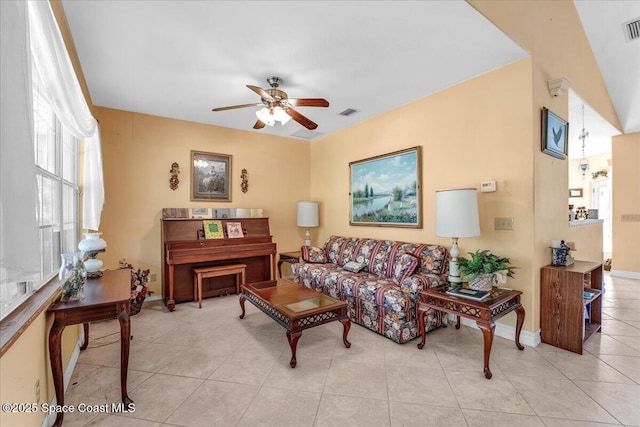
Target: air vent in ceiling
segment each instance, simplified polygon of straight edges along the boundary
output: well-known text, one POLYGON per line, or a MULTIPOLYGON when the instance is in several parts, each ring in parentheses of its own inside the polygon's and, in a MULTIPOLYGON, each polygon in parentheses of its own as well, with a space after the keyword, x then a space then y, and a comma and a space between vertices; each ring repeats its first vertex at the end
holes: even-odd
POLYGON ((360 110, 357 110, 352 108, 348 108, 343 111, 339 113, 339 115, 346 116, 350 116, 357 113, 360 110))
POLYGON ((323 133, 308 130, 304 129, 301 129, 290 135, 291 136, 304 139, 311 140, 323 135, 323 133))
POLYGON ((623 24, 623 27, 627 41, 631 41, 640 39, 640 18, 638 18, 623 24))

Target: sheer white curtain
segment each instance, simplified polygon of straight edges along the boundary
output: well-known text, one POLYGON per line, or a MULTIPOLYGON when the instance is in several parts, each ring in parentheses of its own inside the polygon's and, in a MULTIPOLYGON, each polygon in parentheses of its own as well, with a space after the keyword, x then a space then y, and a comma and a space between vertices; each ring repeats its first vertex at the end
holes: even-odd
POLYGON ((104 199, 104 189, 99 126, 91 114, 83 95, 54 16, 49 1, 38 1, 28 0, 28 8, 31 53, 33 58, 34 70, 55 113, 66 129, 77 138, 84 138, 85 146, 83 189, 83 227, 87 229, 98 230, 104 199))
POLYGON ((28 26, 26 4, 21 0, 1 1, 0 2, 0 95, 0 273, 8 282, 23 281, 40 271, 39 241, 36 214, 36 179, 33 143, 32 84, 30 64, 28 26))

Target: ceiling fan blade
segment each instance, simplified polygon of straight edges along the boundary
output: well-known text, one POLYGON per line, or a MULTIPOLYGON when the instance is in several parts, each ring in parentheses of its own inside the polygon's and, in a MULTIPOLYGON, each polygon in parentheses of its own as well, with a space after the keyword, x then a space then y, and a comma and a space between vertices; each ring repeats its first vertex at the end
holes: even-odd
POLYGON ((261 88, 256 86, 248 85, 245 86, 259 95, 260 95, 262 99, 263 99, 270 102, 275 102, 275 99, 268 93, 261 88))
POLYGON ((262 121, 258 120, 257 120, 253 127, 253 129, 261 129, 265 127, 265 125, 262 121))
POLYGON ((291 99, 290 97, 287 101, 293 106, 317 107, 328 107, 329 103, 326 99, 320 98, 297 98, 291 99))
POLYGON ((250 104, 245 104, 232 106, 216 108, 212 109, 213 112, 223 111, 227 110, 243 108, 250 107, 256 107, 257 105, 256 103, 252 103, 250 104))
POLYGON ((303 126, 310 130, 312 130, 316 129, 318 125, 306 117, 295 110, 291 108, 289 108, 284 111, 290 116, 290 117, 303 126))

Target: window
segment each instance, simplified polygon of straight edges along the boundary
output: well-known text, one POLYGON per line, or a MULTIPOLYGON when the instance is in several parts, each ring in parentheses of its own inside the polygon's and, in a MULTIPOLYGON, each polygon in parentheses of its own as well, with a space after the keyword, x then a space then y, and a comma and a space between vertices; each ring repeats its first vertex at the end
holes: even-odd
POLYGON ((38 89, 38 85, 34 83, 33 91, 34 146, 36 169, 37 193, 37 216, 39 231, 40 255, 40 273, 24 282, 9 282, 4 275, 0 277, 0 292, 1 316, 4 317, 25 300, 35 291, 56 275, 60 265, 60 253, 75 252, 78 239, 78 201, 79 197, 78 180, 78 140, 65 130, 57 118, 48 102, 38 89))

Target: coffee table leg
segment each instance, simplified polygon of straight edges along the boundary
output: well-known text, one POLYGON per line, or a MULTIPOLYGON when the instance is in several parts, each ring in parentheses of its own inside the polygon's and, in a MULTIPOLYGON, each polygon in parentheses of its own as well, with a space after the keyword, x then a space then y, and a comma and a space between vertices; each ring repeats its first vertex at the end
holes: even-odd
POLYGON ((495 327, 495 324, 492 322, 486 323, 477 321, 477 326, 482 330, 484 341, 484 374, 487 379, 492 379, 492 374, 489 367, 489 363, 491 350, 495 327))
POLYGON ((343 324, 343 342, 346 348, 350 348, 351 344, 347 339, 347 336, 350 329, 351 324, 349 319, 347 318, 346 318, 338 320, 343 324))
POLYGON ((243 319, 245 315, 245 307, 244 302, 245 304, 245 298, 241 295, 239 298, 239 303, 241 307, 242 312, 240 316, 238 317, 241 319, 243 319))
POLYGON ((295 368, 297 363, 296 356, 297 343, 302 334, 302 332, 301 331, 295 332, 291 332, 287 331, 286 333, 289 344, 291 349, 292 357, 290 361, 290 364, 291 368, 295 368))
POLYGON ((520 306, 515 309, 517 316, 516 331, 515 338, 515 342, 516 346, 519 350, 523 350, 525 348, 520 343, 519 339, 525 316, 525 314, 524 307, 520 306))

